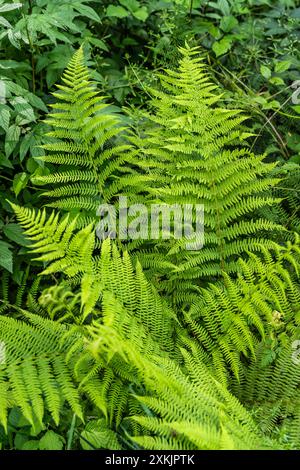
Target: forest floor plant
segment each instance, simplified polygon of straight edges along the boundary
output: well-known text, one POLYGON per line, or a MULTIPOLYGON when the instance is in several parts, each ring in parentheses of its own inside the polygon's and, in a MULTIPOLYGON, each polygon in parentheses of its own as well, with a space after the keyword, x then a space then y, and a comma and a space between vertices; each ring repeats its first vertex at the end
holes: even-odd
POLYGON ((168 70, 160 77, 163 87, 152 91, 151 111, 144 116, 148 124, 132 134, 108 112, 90 80, 81 49, 75 53, 64 75, 48 123, 52 128, 44 159, 50 175, 39 177, 39 183, 50 185, 43 197, 47 207, 42 210, 8 201, 17 219, 29 253, 40 273, 26 295, 24 282, 14 303, 7 282, 3 282, 0 321, 0 337, 3 359, 0 364, 0 435, 3 448, 39 449, 43 448, 128 449, 299 449, 299 404, 300 368, 294 346, 300 338, 300 240, 296 231, 285 236, 283 227, 273 220, 258 215, 258 210, 267 206, 276 207, 281 202, 270 194, 279 180, 271 175, 275 166, 251 152, 246 139, 249 135, 240 111, 224 109, 196 48, 179 49, 183 57, 176 72, 168 70), (118 195, 126 195, 131 202, 153 203, 200 202, 204 204, 206 241, 203 249, 193 254, 184 249, 184 240, 134 242, 96 238, 97 208, 102 201, 114 203, 118 195))

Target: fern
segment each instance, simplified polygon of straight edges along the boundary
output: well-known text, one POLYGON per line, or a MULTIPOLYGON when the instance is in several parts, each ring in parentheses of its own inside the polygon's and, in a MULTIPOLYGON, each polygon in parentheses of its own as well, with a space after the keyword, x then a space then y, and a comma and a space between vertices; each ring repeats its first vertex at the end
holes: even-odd
MULTIPOLYGON (((224 109, 221 104, 222 95, 216 91, 216 86, 212 84, 203 61, 197 48, 180 48, 182 58, 176 71, 168 70, 159 75, 161 86, 161 90, 151 90, 153 97, 150 111, 147 116, 153 124, 151 129, 146 128, 145 135, 133 137, 132 141, 139 150, 139 160, 135 162, 140 166, 141 171, 156 175, 155 183, 147 187, 147 192, 162 203, 171 204, 204 204, 204 247, 200 250, 188 251, 185 246, 187 242, 185 238, 156 246, 157 250, 178 266, 174 274, 168 272, 169 283, 165 283, 167 292, 179 297, 187 295, 190 284, 204 278, 218 276, 224 271, 230 274, 238 271, 237 257, 246 255, 247 252, 259 252, 264 247, 270 249, 276 246, 274 233, 284 231, 278 222, 257 216, 257 211, 261 208, 276 205, 280 199, 265 195, 266 191, 278 183, 278 178, 268 176, 276 164, 264 162, 264 156, 256 156, 249 149, 246 138, 251 135, 242 124, 246 117, 238 110, 224 109)), ((147 247, 139 256, 144 267, 152 268, 152 272, 159 269, 161 260, 154 255, 155 250, 147 247)), ((160 273, 166 273, 162 265, 160 273)))
POLYGON ((81 214, 78 223, 85 226, 85 219, 90 218, 95 219, 98 207, 105 199, 105 195, 109 187, 118 176, 118 171, 125 161, 129 160, 128 151, 130 144, 122 142, 121 136, 125 129, 121 124, 118 116, 107 111, 108 105, 104 103, 104 98, 99 96, 94 84, 89 77, 89 72, 84 63, 84 57, 82 47, 73 56, 62 78, 63 85, 57 85, 59 91, 52 94, 58 101, 51 105, 53 112, 48 115, 46 122, 53 130, 47 134, 51 142, 42 146, 48 154, 39 158, 49 164, 52 171, 47 175, 34 176, 33 182, 40 185, 50 185, 50 188, 42 193, 47 199, 47 206, 58 208, 68 212, 76 210, 81 214))
MULTIPOLYGON (((284 429, 294 447, 299 445, 300 404, 299 399, 300 373, 293 356, 293 344, 300 334, 299 235, 283 230, 273 214, 285 204, 270 195, 279 179, 270 175, 275 167, 249 151, 246 139, 249 134, 242 125, 245 118, 237 111, 223 109, 196 49, 180 49, 182 56, 178 72, 167 71, 161 76, 163 90, 152 90, 155 113, 147 115, 154 125, 146 134, 131 139, 135 150, 121 140, 122 130, 115 117, 102 114, 104 107, 90 81, 81 50, 76 53, 64 76, 54 113, 49 116, 54 140, 48 147, 47 163, 61 167, 38 181, 54 187, 43 195, 54 200, 48 204, 61 209, 62 213, 11 205, 29 243, 28 248, 42 270, 28 292, 25 308, 27 272, 22 280, 15 304, 11 303, 7 278, 2 279, 3 300, 0 313, 0 341, 5 347, 5 361, 0 362, 0 424, 8 431, 7 416, 11 408, 18 407, 35 432, 43 427, 46 414, 57 427, 63 412, 68 408, 81 422, 80 442, 83 448, 138 449, 259 449, 284 447, 273 431, 274 426, 284 429), (125 246, 106 239, 99 245, 95 237, 95 212, 100 202, 110 200, 123 191, 136 203, 142 195, 146 203, 203 203, 205 207, 205 247, 192 253, 184 246, 186 239, 145 243, 133 240, 125 246), (266 218, 257 214, 272 209, 266 218)), ((285 227, 298 231, 294 220, 285 227)))
POLYGON ((299 311, 300 299, 300 293, 297 285, 299 272, 299 243, 297 237, 297 243, 278 250, 275 261, 268 251, 263 251, 263 260, 251 253, 248 263, 241 259, 237 262, 240 266, 241 273, 235 281, 224 273, 224 283, 212 285, 205 289, 201 289, 202 293, 185 315, 187 325, 194 337, 198 339, 202 348, 209 353, 208 357, 211 358, 215 376, 224 384, 228 385, 228 371, 232 371, 238 381, 242 380, 239 375, 243 372, 243 365, 246 358, 256 363, 256 351, 261 342, 266 342, 268 338, 275 335, 278 328, 278 319, 282 317, 290 329, 295 313, 299 311), (288 270, 287 263, 291 263, 288 270))

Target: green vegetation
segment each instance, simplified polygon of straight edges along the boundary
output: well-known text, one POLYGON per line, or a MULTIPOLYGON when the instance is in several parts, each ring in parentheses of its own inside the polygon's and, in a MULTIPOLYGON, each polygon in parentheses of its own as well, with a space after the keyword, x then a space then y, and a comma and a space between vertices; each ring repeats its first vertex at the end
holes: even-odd
MULTIPOLYGON (((220 0, 214 1, 194 0, 98 0, 26 0, 21 3, 0 1, 0 448, 21 450, 120 449, 289 449, 300 449, 300 144, 299 123, 300 113, 299 74, 300 4, 292 0, 220 0), (179 224, 177 217, 170 218, 174 235, 153 237, 114 236, 99 237, 99 207, 115 207, 117 218, 122 216, 121 196, 129 205, 171 207, 200 204, 204 209, 204 245, 189 249, 187 236, 174 236, 179 224)), ((134 226, 138 232, 149 222, 144 217, 134 226)), ((194 211, 189 224, 198 221, 194 211)))

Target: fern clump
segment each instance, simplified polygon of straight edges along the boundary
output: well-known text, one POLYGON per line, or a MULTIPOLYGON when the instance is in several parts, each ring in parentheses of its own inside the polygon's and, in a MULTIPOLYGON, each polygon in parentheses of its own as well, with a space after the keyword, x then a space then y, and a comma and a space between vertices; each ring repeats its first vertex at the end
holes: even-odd
POLYGON ((47 199, 47 206, 54 207, 68 212, 75 211, 81 213, 81 218, 83 225, 86 219, 95 219, 98 207, 104 201, 109 187, 118 176, 118 171, 125 161, 129 160, 128 150, 131 146, 127 143, 122 141, 121 136, 125 129, 117 115, 106 111, 109 106, 99 94, 93 82, 90 78, 90 73, 84 62, 83 48, 80 48, 73 56, 62 78, 63 84, 57 85, 58 91, 53 94, 57 101, 50 105, 53 109, 45 121, 53 130, 47 133, 50 142, 42 146, 46 151, 46 155, 39 158, 44 162, 50 164, 50 174, 41 176, 34 176, 33 182, 37 184, 51 186, 41 194, 47 199))
MULTIPOLYGON (((171 280, 169 289, 173 289, 176 281, 177 296, 196 280, 217 277, 224 271, 234 273, 239 270, 237 258, 249 252, 259 252, 263 247, 269 249, 276 247, 274 232, 282 232, 283 228, 273 220, 257 216, 258 209, 278 204, 279 200, 265 193, 279 182, 278 178, 269 176, 275 164, 266 162, 263 155, 253 155, 246 140, 252 135, 242 123, 247 119, 238 109, 225 109, 222 103, 222 96, 212 82, 207 71, 207 67, 197 48, 181 48, 182 59, 177 70, 167 70, 159 76, 162 88, 150 90, 152 94, 151 108, 147 116, 153 125, 145 131, 145 135, 131 139, 139 149, 139 164, 142 170, 155 174, 155 184, 150 185, 148 190, 155 199, 167 204, 204 204, 204 247, 200 250, 188 251, 185 246, 187 239, 176 240, 167 245, 160 247, 167 259, 176 259, 177 268, 174 274, 167 273, 171 280)), ((153 251, 146 248, 145 253, 140 255, 143 265, 159 267, 160 258, 153 256, 153 251)))
MULTIPOLYGON (((101 114, 105 107, 93 87, 80 49, 71 61, 64 76, 54 113, 49 116, 54 141, 46 146, 49 153, 45 157, 50 173, 38 182, 54 186, 43 195, 53 210, 25 207, 9 202, 23 231, 27 253, 33 257, 36 276, 31 287, 26 289, 31 270, 27 267, 13 305, 7 275, 2 278, 3 297, 0 308, 0 432, 8 435, 10 410, 17 410, 35 436, 47 427, 57 429, 68 412, 72 415, 71 430, 77 425, 78 443, 85 449, 276 449, 286 447, 277 433, 285 432, 290 449, 299 446, 300 400, 299 336, 300 332, 300 253, 296 214, 283 228, 275 217, 290 203, 297 207, 295 197, 283 202, 271 196, 278 181, 275 166, 249 151, 246 131, 240 111, 224 109, 196 49, 181 49, 182 59, 177 72, 167 71, 161 77, 162 89, 153 91, 152 110, 148 115, 148 130, 126 143, 122 129, 114 116, 101 114), (204 205, 204 243, 203 249, 188 250, 187 239, 114 241, 96 238, 96 211, 101 202, 113 201, 118 194, 129 196, 130 201, 146 203, 204 205)), ((49 429, 43 439, 55 439, 56 433, 49 429)))

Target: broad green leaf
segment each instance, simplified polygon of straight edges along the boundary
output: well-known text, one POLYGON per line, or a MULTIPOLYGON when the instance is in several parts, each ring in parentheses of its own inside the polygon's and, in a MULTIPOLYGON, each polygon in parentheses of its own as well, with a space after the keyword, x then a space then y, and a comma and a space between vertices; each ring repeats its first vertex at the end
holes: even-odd
POLYGON ((7 157, 12 153, 18 142, 20 135, 21 130, 19 126, 13 124, 13 125, 8 128, 5 139, 5 153, 7 157))
POLYGON ((146 7, 144 6, 133 12, 133 16, 142 21, 145 21, 148 17, 149 15, 146 7))
POLYGON ((136 0, 119 0, 119 3, 122 5, 132 13, 136 11, 140 8, 140 3, 136 0))
POLYGON ((64 442, 64 438, 58 434, 51 430, 48 430, 42 438, 40 439, 39 444, 39 449, 42 450, 62 450, 63 448, 64 442))
POLYGON ((7 28, 12 28, 12 26, 5 18, 0 16, 0 26, 1 24, 7 28))
POLYGON ((9 159, 2 153, 0 153, 0 168, 1 166, 9 168, 11 168, 12 170, 13 166, 9 159))
POLYGON ((34 136, 31 134, 29 133, 25 135, 21 141, 20 145, 20 149, 19 153, 20 161, 22 162, 30 147, 36 143, 34 136))
POLYGON ((28 246, 29 244, 28 240, 26 238, 23 233, 23 230, 19 224, 11 223, 9 224, 8 224, 3 227, 3 231, 6 236, 9 240, 13 241, 19 245, 24 246, 28 246))
POLYGON ((268 67, 264 65, 263 64, 260 68, 261 75, 265 78, 268 79, 270 78, 272 73, 269 67, 268 67))
POLYGON ((224 54, 230 50, 232 43, 232 39, 230 38, 225 37, 219 41, 214 43, 212 47, 212 48, 216 55, 218 57, 224 54))
POLYGON ((284 80, 280 77, 272 77, 269 79, 269 83, 276 85, 284 85, 284 80))
POLYGON ((237 24, 238 26, 238 22, 236 18, 232 16, 225 16, 221 19, 220 24, 220 28, 225 32, 230 32, 237 24))
POLYGON ((29 177, 25 172, 21 172, 23 173, 19 173, 14 176, 13 185, 13 189, 16 196, 20 193, 20 191, 26 187, 29 177))
POLYGON ((39 450, 39 441, 37 440, 29 440, 25 442, 22 447, 21 450, 39 450))
POLYGON ((109 52, 109 50, 107 46, 104 41, 97 38, 91 37, 87 37, 87 40, 92 44, 107 52, 109 52))
POLYGON ((280 73, 285 71, 288 70, 291 64, 291 61, 289 60, 285 60, 287 61, 281 61, 276 63, 275 66, 275 72, 280 73))
POLYGON ((6 90, 6 82, 4 80, 0 80, 0 104, 5 104, 6 100, 7 93, 6 90))
POLYGON ((37 96, 32 93, 27 93, 26 96, 30 104, 36 108, 41 110, 47 112, 48 110, 46 106, 42 100, 37 96))
POLYGON ((9 128, 10 115, 10 111, 8 107, 6 106, 0 105, 0 126, 7 132, 9 128))
POLYGON ((95 21, 100 23, 101 21, 100 17, 99 16, 96 12, 95 10, 88 6, 78 2, 79 3, 72 3, 72 7, 82 15, 95 21))
POLYGON ((111 17, 123 18, 129 16, 129 12, 124 8, 121 6, 119 6, 109 5, 106 11, 106 16, 111 17))
POLYGON ((13 255, 9 244, 1 240, 0 241, 0 266, 12 273, 13 271, 13 255))
POLYGON ((222 12, 223 15, 225 16, 229 16, 230 14, 230 6, 227 0, 219 0, 216 2, 211 2, 207 3, 213 8, 215 8, 222 12))
POLYGON ((2 13, 8 11, 14 10, 22 7, 23 6, 22 3, 5 3, 4 5, 0 5, 0 13, 2 13))
POLYGON ((15 97, 15 98, 11 100, 11 104, 14 106, 15 110, 18 114, 16 118, 16 124, 21 125, 29 123, 35 121, 35 117, 33 109, 28 102, 24 98, 20 97, 15 97))

